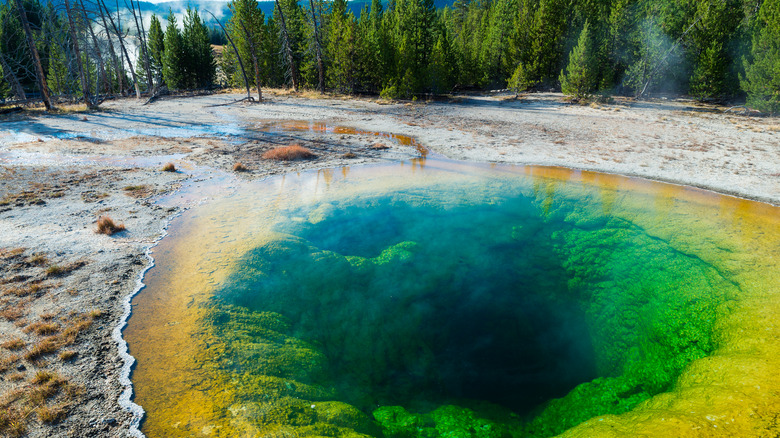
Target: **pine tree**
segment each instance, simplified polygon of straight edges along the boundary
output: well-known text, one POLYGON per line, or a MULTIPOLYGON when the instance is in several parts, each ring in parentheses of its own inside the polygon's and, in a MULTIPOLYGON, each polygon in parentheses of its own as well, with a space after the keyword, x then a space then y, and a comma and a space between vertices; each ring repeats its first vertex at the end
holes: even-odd
POLYGON ((594 44, 590 34, 589 23, 586 21, 578 40, 577 46, 573 48, 570 54, 566 72, 562 71, 559 77, 563 93, 579 99, 588 97, 594 89, 596 85, 597 71, 597 60, 594 48, 594 44))
POLYGON ((162 29, 159 18, 154 14, 152 14, 150 23, 148 41, 150 60, 152 72, 159 84, 162 79, 162 72, 165 44, 165 35, 162 29))
POLYGON ((356 27, 355 18, 352 12, 347 12, 347 0, 333 0, 331 12, 328 16, 328 37, 326 54, 331 61, 327 73, 329 86, 341 92, 351 93, 354 89, 356 74, 355 60, 357 55, 355 41, 356 27))
POLYGON ((747 104, 756 109, 774 114, 780 114, 780 0, 765 0, 760 10, 759 15, 760 26, 758 32, 754 35, 751 54, 752 62, 745 62, 745 73, 742 79, 742 87, 747 93, 747 104))
POLYGON ((164 40, 164 47, 162 69, 164 81, 170 89, 178 89, 186 87, 186 78, 184 68, 184 43, 176 22, 176 18, 172 11, 169 11, 168 20, 164 40))
POLYGON ((186 85, 191 88, 203 88, 213 84, 216 66, 209 40, 208 29, 198 13, 197 8, 192 8, 188 6, 185 14, 182 37, 184 50, 183 49, 184 56, 183 57, 185 80, 186 85))

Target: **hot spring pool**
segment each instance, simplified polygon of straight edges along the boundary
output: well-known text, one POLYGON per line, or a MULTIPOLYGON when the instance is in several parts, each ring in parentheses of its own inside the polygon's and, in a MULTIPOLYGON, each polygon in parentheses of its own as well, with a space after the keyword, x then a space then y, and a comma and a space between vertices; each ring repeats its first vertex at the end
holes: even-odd
POLYGON ((683 187, 616 176, 554 168, 477 165, 430 159, 418 162, 316 171, 243 184, 234 192, 188 211, 171 225, 170 233, 154 251, 156 266, 146 274, 146 287, 133 300, 133 314, 123 335, 138 363, 132 375, 136 402, 148 412, 141 429, 149 437, 203 436, 224 437, 350 436, 412 437, 666 436, 759 435, 772 429, 780 408, 780 301, 776 296, 780 275, 780 208, 683 187))

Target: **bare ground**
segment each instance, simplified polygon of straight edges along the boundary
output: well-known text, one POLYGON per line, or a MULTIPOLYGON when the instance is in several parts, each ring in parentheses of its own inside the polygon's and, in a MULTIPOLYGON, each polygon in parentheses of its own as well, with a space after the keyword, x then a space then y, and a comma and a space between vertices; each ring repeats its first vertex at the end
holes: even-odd
POLYGON ((566 104, 558 94, 537 94, 515 98, 511 96, 461 96, 448 102, 392 103, 368 100, 301 98, 274 94, 265 103, 216 106, 240 97, 235 95, 170 98, 145 106, 131 99, 107 102, 99 112, 50 115, 13 114, 0 119, 0 401, 0 434, 36 436, 127 436, 131 416, 116 402, 122 389, 119 379, 122 362, 110 333, 120 322, 123 301, 135 290, 136 279, 147 263, 144 254, 185 202, 166 208, 152 202, 161 195, 173 193, 189 180, 219 176, 253 178, 314 168, 337 167, 418 157, 420 151, 379 133, 407 134, 435 154, 465 160, 562 166, 644 177, 695 186, 780 205, 780 119, 746 117, 689 101, 619 102, 586 106, 566 104), (299 143, 317 155, 314 159, 286 162, 263 159, 263 154, 273 148, 299 143), (127 229, 110 236, 95 233, 98 216, 109 216, 127 229), (322 122, 307 129, 279 122, 292 120, 322 122), (163 172, 162 163, 173 162, 180 171, 163 172), (240 162, 246 170, 236 174, 231 170, 240 162), (334 131, 335 125, 353 128, 334 131))

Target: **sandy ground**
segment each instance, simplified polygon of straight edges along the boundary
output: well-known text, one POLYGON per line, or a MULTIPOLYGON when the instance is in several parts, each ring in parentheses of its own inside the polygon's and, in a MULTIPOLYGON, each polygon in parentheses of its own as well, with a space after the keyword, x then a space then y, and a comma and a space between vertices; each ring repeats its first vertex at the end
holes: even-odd
POLYGON ((433 154, 464 160, 563 166, 637 176, 695 186, 780 205, 780 119, 748 117, 687 101, 621 102, 583 106, 567 104, 556 94, 460 97, 448 102, 401 103, 348 99, 315 99, 273 94, 265 103, 218 106, 241 97, 224 94, 198 97, 167 98, 145 106, 133 99, 105 103, 98 112, 51 115, 20 113, 0 117, 0 407, 0 433, 26 432, 28 436, 127 436, 132 416, 118 404, 122 362, 112 332, 123 317, 123 302, 135 291, 137 278, 148 263, 144 253, 161 235, 167 223, 187 202, 160 205, 153 201, 195 180, 214 177, 253 178, 294 171, 419 157, 422 152, 405 138, 393 139, 379 133, 409 135, 433 154), (281 162, 261 158, 267 150, 298 143, 318 155, 312 160, 281 162), (127 228, 111 236, 96 233, 98 216, 109 216, 127 228), (307 130, 288 121, 319 122, 307 130), (177 172, 161 171, 166 162, 176 163, 177 172), (239 162, 248 170, 236 174, 232 169, 239 162))

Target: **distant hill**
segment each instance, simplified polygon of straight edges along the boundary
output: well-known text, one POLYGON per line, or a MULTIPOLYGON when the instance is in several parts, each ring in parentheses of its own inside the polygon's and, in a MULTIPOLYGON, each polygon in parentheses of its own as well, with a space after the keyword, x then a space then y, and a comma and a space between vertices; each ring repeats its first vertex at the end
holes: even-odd
MULTIPOLYGON (((145 17, 153 13, 160 17, 165 18, 171 9, 178 16, 184 13, 188 4, 198 8, 201 16, 209 27, 211 27, 216 24, 210 15, 204 12, 207 10, 211 12, 219 19, 224 22, 230 18, 231 14, 226 1, 202 0, 198 1, 174 1, 155 3, 144 1, 140 1, 141 8, 145 17)), ((370 8, 371 0, 367 1, 348 1, 348 8, 358 17, 362 9, 368 5, 370 8)), ((270 17, 275 6, 275 1, 259 1, 260 9, 265 13, 266 17, 270 17)), ((452 4, 452 0, 434 0, 435 6, 439 8, 452 4)), ((125 8, 124 3, 120 1, 120 7, 125 8)), ((108 0, 107 3, 110 8, 112 1, 108 0)), ((309 4, 306 0, 301 2, 305 4, 309 4)))

